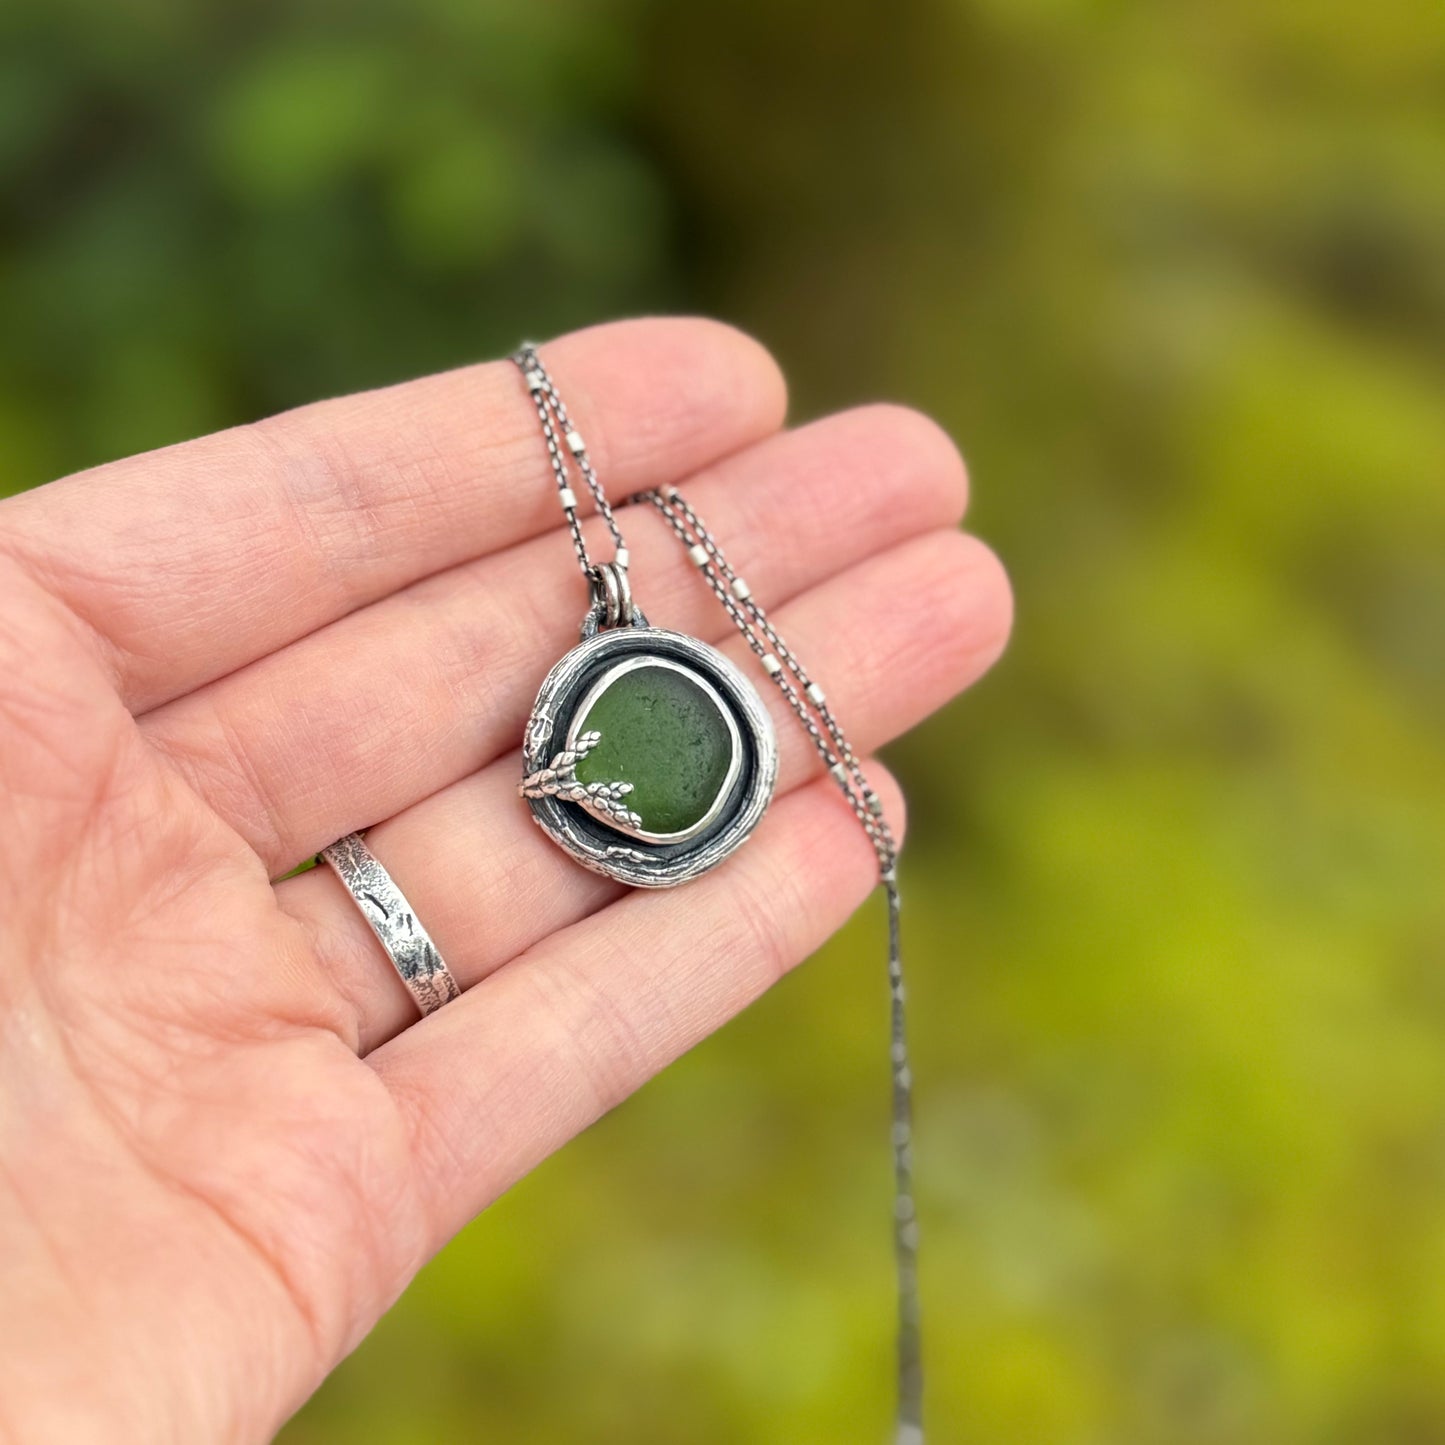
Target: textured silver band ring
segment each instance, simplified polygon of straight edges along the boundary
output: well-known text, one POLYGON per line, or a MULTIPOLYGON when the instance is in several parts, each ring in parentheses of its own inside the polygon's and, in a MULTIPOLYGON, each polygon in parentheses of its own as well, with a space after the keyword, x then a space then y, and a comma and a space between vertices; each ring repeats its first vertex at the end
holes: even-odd
POLYGON ((397 885, 364 843, 360 834, 349 835, 328 846, 321 854, 345 886, 395 966, 424 1016, 459 996, 461 990, 436 947, 397 885))

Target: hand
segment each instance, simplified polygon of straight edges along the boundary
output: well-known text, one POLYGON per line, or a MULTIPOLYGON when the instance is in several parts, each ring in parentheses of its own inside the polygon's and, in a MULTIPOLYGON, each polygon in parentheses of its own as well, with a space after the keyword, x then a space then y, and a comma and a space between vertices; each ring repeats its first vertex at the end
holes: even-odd
MULTIPOLYGON (((542 836, 517 795, 520 732, 541 677, 574 640, 585 601, 532 410, 512 365, 498 362, 296 412, 73 477, 0 504, 0 871, 0 1440, 155 1444, 265 1440, 372 1326, 425 1260, 510 1183, 756 996, 838 927, 877 881, 873 852, 772 688, 782 762, 778 799, 753 840, 722 868, 679 890, 637 893, 580 869, 542 836), (273 883, 338 836, 381 821, 368 836, 469 993, 424 1021, 339 882, 325 868, 273 883)), ((966 492, 961 459, 936 426, 899 408, 867 408, 782 434, 783 382, 756 344, 711 322, 643 320, 582 332, 543 348, 612 495, 679 481, 827 692, 857 744, 872 748, 905 729, 979 675, 1002 648, 1010 616, 1007 583, 989 551, 955 530, 966 492)), ((742 651, 723 614, 651 508, 624 513, 638 595, 653 620, 742 651)), ((902 803, 875 763, 867 766, 895 820, 902 803)))

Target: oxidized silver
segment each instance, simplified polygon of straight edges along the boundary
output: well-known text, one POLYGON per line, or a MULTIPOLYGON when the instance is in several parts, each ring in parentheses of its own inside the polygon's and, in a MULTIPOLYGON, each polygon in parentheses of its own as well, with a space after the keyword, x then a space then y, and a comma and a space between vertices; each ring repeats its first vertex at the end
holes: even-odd
POLYGON ((345 886, 385 950, 424 1016, 459 996, 461 990, 433 942, 392 878, 363 842, 361 834, 351 834, 326 847, 321 854, 345 886))
POLYGON ((557 663, 542 684, 524 736, 522 795, 528 799, 535 820, 550 837, 584 866, 636 887, 668 887, 690 880, 720 863, 751 835, 769 803, 777 781, 777 747, 771 718, 752 686, 728 659, 706 644, 686 635, 645 626, 625 626, 594 632, 557 663), (694 825, 675 834, 649 834, 626 805, 628 783, 579 783, 574 766, 596 742, 595 734, 579 732, 595 698, 625 669, 648 664, 674 668, 707 692, 724 718, 734 749, 729 768, 712 808, 694 825))

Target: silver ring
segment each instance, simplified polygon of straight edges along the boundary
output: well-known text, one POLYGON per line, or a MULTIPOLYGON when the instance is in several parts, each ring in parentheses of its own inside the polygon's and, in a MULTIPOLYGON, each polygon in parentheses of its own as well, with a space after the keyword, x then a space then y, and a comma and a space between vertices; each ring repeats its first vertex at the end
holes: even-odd
POLYGON ((426 1016, 460 995, 461 990, 433 942, 395 882, 363 842, 361 834, 351 834, 326 847, 321 853, 356 903, 412 995, 422 1014, 426 1016))

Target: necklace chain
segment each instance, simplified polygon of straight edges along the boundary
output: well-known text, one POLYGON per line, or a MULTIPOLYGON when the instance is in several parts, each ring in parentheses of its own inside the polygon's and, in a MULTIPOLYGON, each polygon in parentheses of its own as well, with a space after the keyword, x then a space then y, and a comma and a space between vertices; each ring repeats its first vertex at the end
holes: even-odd
MULTIPOLYGON (((912 1080, 906 1033, 906 1003, 900 943, 901 903, 897 880, 898 847, 881 805, 823 691, 771 623, 746 581, 733 570, 711 532, 675 487, 639 493, 629 501, 652 505, 662 516, 806 732, 874 848, 888 905, 888 975, 890 994, 892 1093, 892 1142, 895 1184, 894 1232, 898 1296, 898 1410, 895 1445, 922 1445, 922 1375, 917 1262, 918 1230, 913 1191, 912 1080)), ((597 592, 605 569, 628 569, 629 556, 621 531, 586 448, 535 348, 525 344, 512 358, 520 368, 539 417, 561 503, 581 571, 597 592), (579 519, 579 499, 570 484, 568 457, 582 477, 615 545, 613 562, 601 565, 592 560, 579 519)))
POLYGON ((571 487, 563 451, 571 456, 609 531, 615 547, 614 564, 625 568, 628 562, 626 546, 612 508, 591 461, 581 434, 577 431, 557 390, 534 348, 525 345, 513 358, 522 370, 541 425, 562 508, 568 524, 580 568, 589 581, 596 581, 598 568, 591 558, 580 523, 578 498, 571 487))

